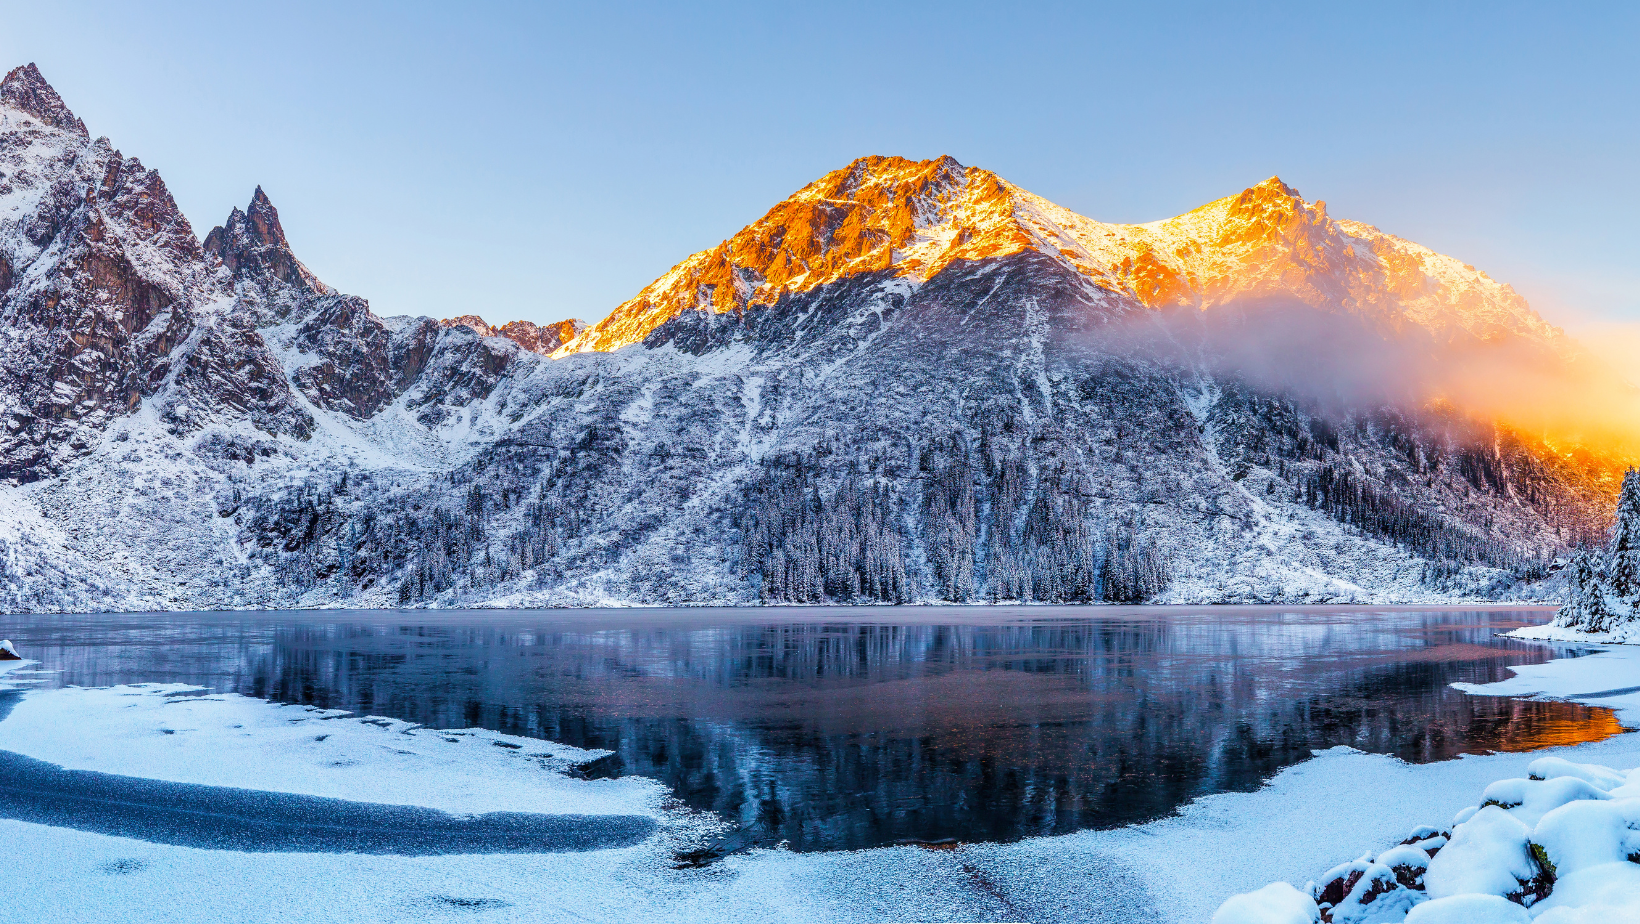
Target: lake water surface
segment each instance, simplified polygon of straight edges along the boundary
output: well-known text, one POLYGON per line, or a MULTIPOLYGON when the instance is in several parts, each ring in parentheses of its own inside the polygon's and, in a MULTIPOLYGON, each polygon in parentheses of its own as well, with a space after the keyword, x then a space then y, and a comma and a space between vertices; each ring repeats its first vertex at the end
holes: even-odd
POLYGON ((1159 818, 1200 794, 1250 790, 1315 749, 1344 745, 1421 762, 1492 750, 1521 750, 1600 739, 1622 731, 1610 710, 1569 703, 1468 696, 1448 684, 1505 679, 1508 667, 1576 652, 1496 637, 1495 632, 1547 620, 1548 610, 1225 607, 1064 607, 1059 606, 505 611, 336 611, 0 616, 0 633, 56 674, 51 683, 96 686, 133 682, 183 682, 275 700, 395 717, 438 727, 480 727, 617 752, 602 772, 657 777, 693 808, 715 811, 741 827, 734 841, 823 851, 915 842, 1004 840, 1159 818))

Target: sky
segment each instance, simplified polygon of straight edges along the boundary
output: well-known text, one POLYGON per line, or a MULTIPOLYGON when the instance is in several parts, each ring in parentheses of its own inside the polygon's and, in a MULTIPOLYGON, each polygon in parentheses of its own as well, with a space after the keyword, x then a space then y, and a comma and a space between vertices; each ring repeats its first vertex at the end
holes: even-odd
POLYGON ((261 185, 277 205, 296 254, 328 284, 369 299, 377 314, 595 321, 691 253, 714 246, 804 184, 863 155, 955 156, 1096 220, 1135 222, 1169 217, 1277 174, 1336 217, 1358 219, 1466 261, 1517 287, 1549 320, 1607 344, 1640 345, 1640 70, 1634 64, 1640 5, 1468 3, 804 3, 144 3, 0 0, 0 71, 33 60, 92 131, 159 171, 201 237, 261 185))

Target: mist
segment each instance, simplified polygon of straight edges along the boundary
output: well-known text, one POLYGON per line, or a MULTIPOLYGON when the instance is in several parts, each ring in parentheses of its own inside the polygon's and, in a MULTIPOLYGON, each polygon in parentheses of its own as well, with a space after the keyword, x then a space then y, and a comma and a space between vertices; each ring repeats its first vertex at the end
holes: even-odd
POLYGON ((1257 391, 1290 397, 1332 418, 1388 406, 1409 414, 1447 406, 1470 418, 1502 424, 1541 439, 1560 451, 1580 449, 1630 460, 1640 458, 1640 391, 1595 352, 1566 337, 1551 345, 1510 336, 1482 340, 1456 327, 1442 339, 1408 322, 1385 322, 1401 313, 1377 310, 1371 315, 1288 300, 1243 300, 1202 310, 1190 308, 1146 312, 1102 329, 1091 344, 1098 350, 1148 358, 1188 374, 1193 372, 1242 381, 1257 391))

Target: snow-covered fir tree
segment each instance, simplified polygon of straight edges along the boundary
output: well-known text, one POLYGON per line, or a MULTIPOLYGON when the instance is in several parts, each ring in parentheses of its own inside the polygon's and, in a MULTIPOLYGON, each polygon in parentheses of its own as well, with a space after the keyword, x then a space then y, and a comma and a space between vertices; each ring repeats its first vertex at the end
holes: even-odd
POLYGON ((1615 522, 1605 551, 1580 553, 1572 565, 1569 602, 1558 613, 1553 625, 1590 632, 1606 632, 1640 620, 1640 473, 1631 467, 1624 476, 1615 522))

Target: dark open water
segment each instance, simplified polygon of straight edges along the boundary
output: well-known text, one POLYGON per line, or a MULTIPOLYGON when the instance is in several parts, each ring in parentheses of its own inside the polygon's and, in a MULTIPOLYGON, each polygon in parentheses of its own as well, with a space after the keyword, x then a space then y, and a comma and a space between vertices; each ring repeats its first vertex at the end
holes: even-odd
POLYGON ((441 727, 476 726, 618 752, 612 772, 658 777, 688 803, 742 825, 741 841, 810 850, 859 848, 902 842, 1005 840, 1155 819, 1200 794, 1253 788, 1317 748, 1345 745, 1422 762, 1489 750, 1521 750, 1604 738, 1621 731, 1610 711, 1568 703, 1467 696, 1447 685, 1504 679, 1507 665, 1540 662, 1567 650, 1495 638, 1494 632, 1548 619, 1547 611, 1252 608, 913 607, 881 608, 528 611, 349 611, 0 617, 0 632, 64 683, 184 682, 271 699, 389 716, 441 727))

